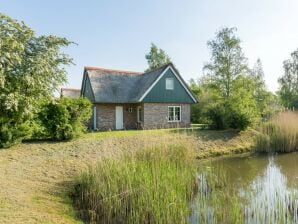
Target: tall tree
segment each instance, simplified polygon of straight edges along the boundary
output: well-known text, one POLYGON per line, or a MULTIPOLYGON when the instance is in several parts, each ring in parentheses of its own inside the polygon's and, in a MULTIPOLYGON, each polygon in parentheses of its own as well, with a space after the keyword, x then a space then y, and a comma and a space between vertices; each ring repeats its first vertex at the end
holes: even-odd
POLYGON ((258 58, 251 72, 254 84, 254 89, 253 94, 257 104, 259 110, 262 115, 265 115, 268 111, 270 105, 270 101, 272 101, 272 97, 273 97, 272 93, 269 92, 266 87, 264 77, 264 72, 261 60, 258 58))
POLYGON ((284 69, 284 73, 283 75, 279 80, 280 89, 279 91, 279 95, 284 106, 292 108, 293 107, 298 108, 298 49, 291 53, 291 58, 287 60, 284 61, 283 65, 284 69))
POLYGON ((150 52, 147 54, 145 56, 146 59, 149 67, 146 71, 150 71, 155 69, 161 66, 171 62, 171 60, 169 56, 165 53, 165 51, 157 47, 155 44, 151 43, 151 45, 150 52))
POLYGON ((4 147, 18 141, 28 134, 28 122, 35 110, 37 104, 42 98, 53 96, 53 92, 62 84, 66 82, 66 72, 62 66, 72 63, 69 56, 61 52, 61 47, 65 47, 72 43, 66 39, 54 36, 36 36, 33 30, 26 26, 23 22, 19 22, 5 15, 0 14, 0 147, 4 147))
POLYGON ((215 39, 207 42, 207 44, 211 51, 211 61, 204 66, 204 70, 219 87, 221 92, 226 99, 230 97, 233 91, 233 83, 237 77, 246 73, 248 69, 246 61, 240 45, 241 41, 235 34, 237 28, 224 28, 217 32, 215 39))

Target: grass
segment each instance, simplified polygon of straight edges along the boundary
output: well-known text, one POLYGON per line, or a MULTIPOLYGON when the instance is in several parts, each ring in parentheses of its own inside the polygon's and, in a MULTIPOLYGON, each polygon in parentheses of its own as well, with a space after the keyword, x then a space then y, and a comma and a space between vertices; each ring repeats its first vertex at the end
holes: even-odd
POLYGON ((0 180, 1 184, 0 193, 0 223, 82 223, 76 217, 71 202, 68 197, 69 190, 73 185, 73 178, 81 173, 82 170, 87 171, 90 166, 96 166, 98 162, 111 158, 116 159, 122 159, 126 153, 132 153, 143 150, 145 148, 154 148, 159 147, 161 143, 166 145, 179 145, 183 142, 184 147, 194 149, 194 157, 203 158, 244 151, 249 151, 252 144, 252 137, 254 134, 252 131, 238 132, 232 130, 222 131, 198 130, 189 130, 165 129, 163 130, 124 131, 89 133, 81 138, 70 142, 40 142, 27 142, 13 147, 9 149, 0 150, 0 180))
POLYGON ((189 204, 194 192, 196 168, 195 159, 193 150, 185 147, 185 145, 163 145, 163 147, 149 148, 134 154, 127 154, 118 160, 110 159, 99 162, 95 168, 89 168, 89 170, 80 175, 76 182, 74 197, 74 202, 79 211, 80 218, 89 223, 187 223, 191 212, 189 204))
POLYGON ((263 124, 260 129, 260 134, 256 138, 255 143, 255 147, 257 152, 289 152, 298 151, 298 112, 284 112, 275 116, 268 122, 263 124))

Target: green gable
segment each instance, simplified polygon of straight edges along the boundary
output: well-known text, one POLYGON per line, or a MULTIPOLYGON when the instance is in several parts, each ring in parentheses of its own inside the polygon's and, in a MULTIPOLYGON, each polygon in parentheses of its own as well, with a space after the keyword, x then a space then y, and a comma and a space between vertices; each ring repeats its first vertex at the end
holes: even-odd
POLYGON ((84 83, 85 86, 83 88, 83 96, 87 98, 92 102, 95 102, 94 96, 91 85, 90 80, 88 76, 86 76, 86 79, 84 83))
POLYGON ((145 97, 142 102, 151 103, 195 103, 194 101, 174 74, 171 69, 168 69, 161 79, 160 79, 145 97), (174 82, 174 89, 172 90, 167 90, 166 87, 166 79, 168 78, 172 78, 174 82))

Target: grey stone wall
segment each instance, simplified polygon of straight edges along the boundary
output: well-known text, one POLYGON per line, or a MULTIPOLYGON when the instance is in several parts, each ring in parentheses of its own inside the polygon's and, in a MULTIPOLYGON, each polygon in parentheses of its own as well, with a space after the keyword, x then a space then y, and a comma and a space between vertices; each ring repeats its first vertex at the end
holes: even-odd
POLYGON ((143 123, 144 129, 161 128, 182 127, 189 127, 190 125, 190 104, 165 103, 144 103, 144 125, 143 123), (168 122, 168 106, 181 106, 181 121, 179 122, 168 122))

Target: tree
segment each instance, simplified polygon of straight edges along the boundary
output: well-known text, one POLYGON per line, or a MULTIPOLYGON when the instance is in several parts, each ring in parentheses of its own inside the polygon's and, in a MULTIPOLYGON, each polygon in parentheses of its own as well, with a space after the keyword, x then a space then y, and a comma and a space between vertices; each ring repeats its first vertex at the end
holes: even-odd
POLYGON ((66 39, 55 36, 36 36, 33 30, 28 27, 22 22, 16 21, 5 15, 0 14, 0 147, 6 147, 14 143, 19 141, 30 134, 29 129, 29 121, 36 110, 38 102, 43 98, 53 96, 53 92, 62 84, 66 82, 66 72, 62 65, 67 65, 72 62, 71 58, 67 55, 61 52, 61 47, 66 47, 72 43, 66 39))
POLYGON ((219 88, 224 97, 224 98, 228 99, 233 91, 233 83, 238 76, 242 74, 246 74, 248 70, 246 59, 243 54, 242 49, 240 45, 240 39, 235 36, 236 28, 224 28, 216 33, 215 39, 207 42, 207 44, 211 51, 211 61, 204 66, 204 70, 207 74, 216 84, 219 88))
POLYGON ((151 51, 147 54, 145 56, 146 59, 149 67, 146 71, 150 71, 160 67, 163 65, 170 63, 171 61, 170 57, 165 53, 165 51, 159 48, 154 44, 152 42, 150 50, 151 51))
POLYGON ((292 53, 291 54, 291 58, 287 60, 285 60, 283 64, 284 72, 283 76, 279 79, 280 90, 279 91, 279 95, 283 105, 286 107, 292 108, 293 107, 298 108, 298 49, 292 53))
POLYGON ((211 51, 211 58, 209 63, 205 64, 204 69, 205 74, 199 87, 201 90, 201 96, 197 96, 202 99, 200 112, 207 118, 205 120, 213 127, 217 129, 231 128, 244 129, 258 120, 259 113, 254 96, 255 89, 254 80, 250 74, 246 59, 243 53, 240 45, 241 41, 235 34, 236 28, 224 28, 216 33, 215 39, 207 42, 207 44, 211 51))
POLYGON ((263 67, 262 64, 261 60, 258 58, 252 70, 251 71, 252 78, 254 83, 253 87, 254 89, 253 94, 257 104, 258 109, 263 117, 267 115, 266 114, 270 113, 271 107, 270 109, 271 103, 270 103, 273 99, 273 94, 268 91, 265 84, 263 67))

